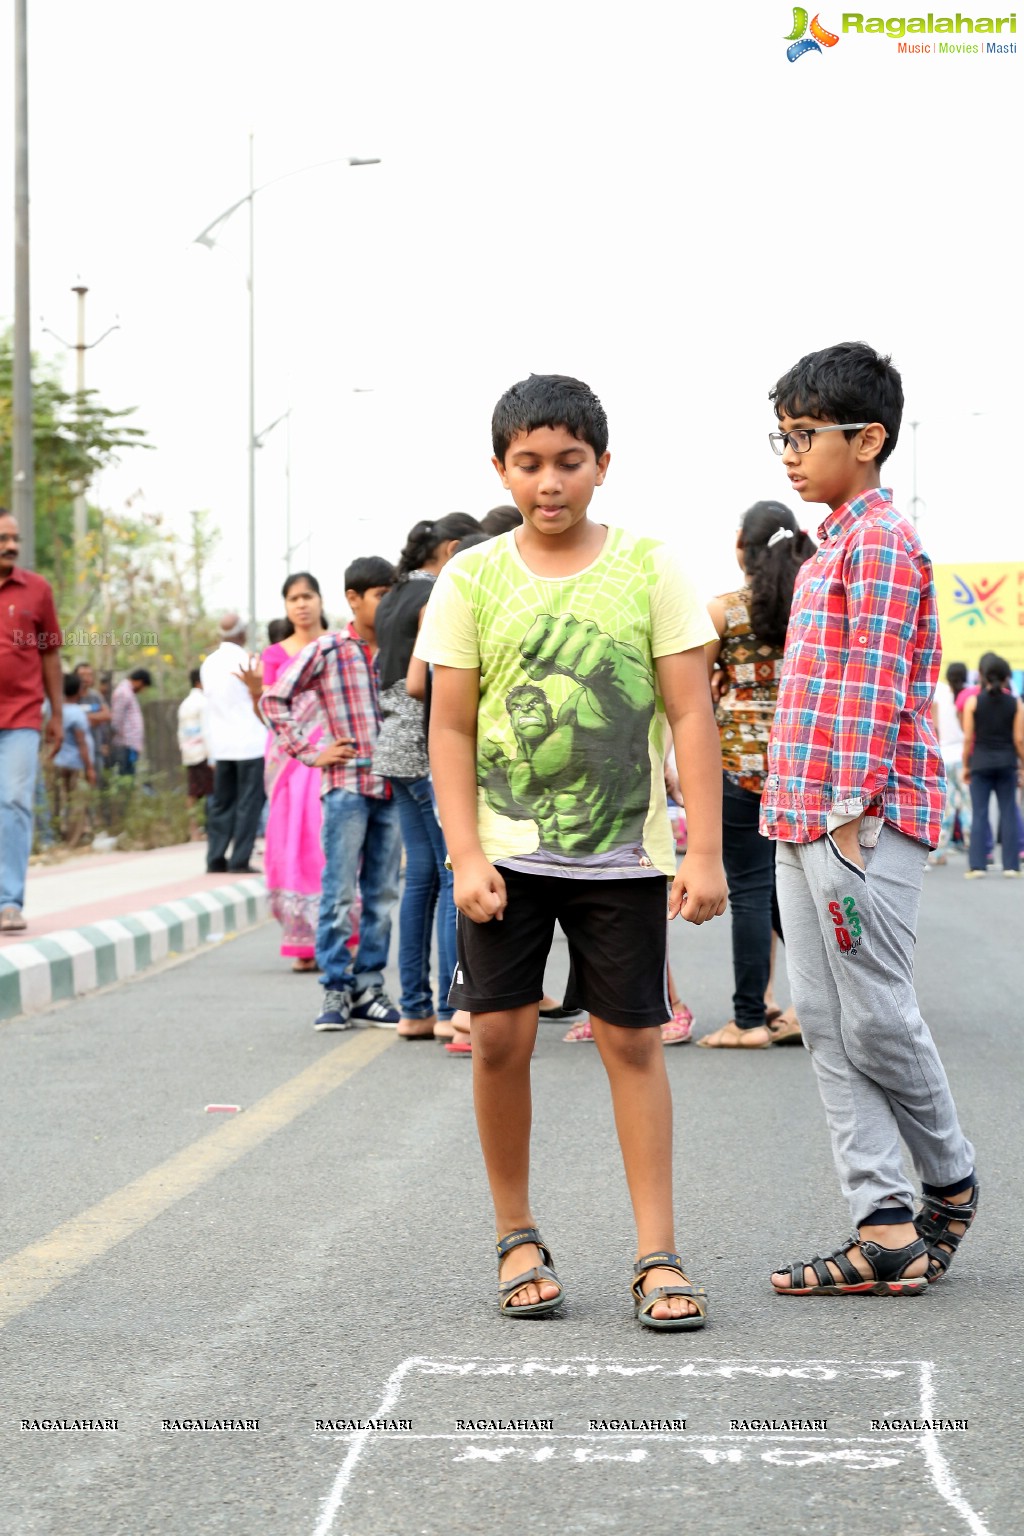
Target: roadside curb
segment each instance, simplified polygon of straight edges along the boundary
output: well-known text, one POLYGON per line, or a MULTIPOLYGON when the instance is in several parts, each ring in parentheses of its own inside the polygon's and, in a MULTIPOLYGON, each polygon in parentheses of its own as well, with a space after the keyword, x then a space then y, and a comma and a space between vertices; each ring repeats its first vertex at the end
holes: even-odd
POLYGON ((136 975, 171 955, 185 953, 227 933, 256 925, 268 916, 267 889, 262 879, 249 878, 115 918, 109 918, 5 947, 0 954, 0 1020, 40 1011, 56 1001, 76 997, 136 975))

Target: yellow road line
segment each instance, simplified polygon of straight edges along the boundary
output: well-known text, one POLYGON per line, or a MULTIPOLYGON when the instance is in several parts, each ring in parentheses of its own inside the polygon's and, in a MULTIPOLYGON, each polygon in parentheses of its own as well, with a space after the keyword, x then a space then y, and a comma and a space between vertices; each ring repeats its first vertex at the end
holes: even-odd
POLYGON ((0 1328, 4 1324, 234 1163, 340 1086, 395 1042, 390 1032, 367 1031, 342 1044, 227 1123, 197 1141, 0 1264, 0 1328))

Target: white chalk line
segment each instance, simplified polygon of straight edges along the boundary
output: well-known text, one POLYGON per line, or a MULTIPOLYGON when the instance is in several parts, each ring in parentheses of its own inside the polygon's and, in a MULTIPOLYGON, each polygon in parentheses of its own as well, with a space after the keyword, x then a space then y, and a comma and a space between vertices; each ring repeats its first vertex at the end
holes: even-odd
MULTIPOLYGON (((930 1430, 923 1433, 921 1442, 923 1455, 934 1486, 942 1499, 965 1520, 973 1536, 994 1536, 980 1515, 973 1510, 960 1490, 952 1471, 941 1449, 936 1431, 930 1430)), ((921 1418, 930 1420, 935 1416, 933 1412, 935 1397, 934 1363, 929 1361, 920 1361, 921 1418)))
MULTIPOLYGON (((713 1376, 740 1369, 741 1374, 794 1375, 811 1367, 840 1367, 829 1379, 837 1379, 841 1371, 868 1369, 891 1379, 896 1366, 916 1366, 918 1373, 922 1419, 931 1419, 934 1400, 934 1362, 918 1360, 875 1362, 840 1361, 833 1358, 787 1362, 772 1358, 756 1362, 744 1361, 716 1362, 706 1357, 666 1371, 665 1375, 698 1374, 713 1376), (708 1363, 715 1368, 706 1372, 696 1372, 694 1368, 708 1363)), ((908 1434, 909 1445, 920 1450, 936 1493, 968 1524, 973 1536, 995 1536, 965 1499, 939 1446, 936 1430, 908 1434)), ((375 1418, 385 1418, 396 1406, 406 1376, 415 1367, 425 1368, 424 1375, 436 1374, 431 1368, 450 1361, 453 1374, 466 1375, 477 1365, 517 1367, 520 1374, 526 1374, 532 1366, 542 1369, 557 1356, 524 1362, 504 1357, 408 1357, 389 1375, 375 1418)), ((371 1437, 384 1438, 371 1429, 355 1431, 312 1536, 328 1536, 358 1463, 371 1437)), ((552 1374, 563 1374, 564 1367, 582 1364, 613 1369, 630 1364, 621 1357, 562 1357, 552 1374)), ((435 1439, 472 1439, 471 1431, 456 1435, 417 1436, 403 1431, 398 1438, 435 1439)), ((746 1439, 788 1438, 785 1432, 739 1437, 746 1439)), ((867 1438, 874 1444, 885 1443, 890 1437, 849 1437, 850 1441, 867 1438)), ((605 1438, 602 1434, 563 1437, 568 1438, 605 1438)), ((705 1440, 733 1438, 725 1435, 700 1437, 705 1440)), ((645 1361, 644 1375, 657 1362, 645 1361)), ((320 1432, 327 1439, 347 1438, 320 1432)))
MULTIPOLYGON (((339 1470, 313 1536, 328 1536, 350 1480, 372 1430, 356 1431, 349 1450, 339 1470)), ((387 1381, 380 1406, 374 1417, 386 1417, 397 1402, 406 1373, 418 1362, 418 1357, 409 1357, 396 1368, 387 1381)))

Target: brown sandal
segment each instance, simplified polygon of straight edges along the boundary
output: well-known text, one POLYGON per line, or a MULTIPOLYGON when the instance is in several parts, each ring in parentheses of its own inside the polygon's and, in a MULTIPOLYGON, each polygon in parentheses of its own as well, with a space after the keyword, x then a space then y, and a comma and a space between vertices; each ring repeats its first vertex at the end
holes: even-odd
POLYGON ((772 1044, 772 1039, 752 1038, 759 1034, 759 1027, 749 1030, 740 1030, 733 1019, 719 1029, 697 1040, 696 1044, 701 1048, 752 1049, 769 1049, 772 1044))

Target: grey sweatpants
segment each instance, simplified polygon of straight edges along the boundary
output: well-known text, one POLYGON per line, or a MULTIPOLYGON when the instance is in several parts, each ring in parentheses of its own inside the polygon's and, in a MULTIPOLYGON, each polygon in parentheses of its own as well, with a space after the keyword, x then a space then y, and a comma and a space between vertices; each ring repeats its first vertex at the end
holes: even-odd
POLYGON ((845 859, 829 835, 809 844, 777 843, 776 878, 790 984, 805 1043, 810 1051, 829 1126, 835 1162, 854 1223, 859 1225, 881 1204, 914 1207, 914 1192, 902 1163, 901 1134, 923 1181, 945 1187, 972 1173, 975 1151, 961 1131, 949 1086, 931 1034, 921 1015, 914 987, 913 966, 917 921, 927 848, 885 823, 876 848, 861 848, 865 871, 845 859))

